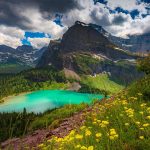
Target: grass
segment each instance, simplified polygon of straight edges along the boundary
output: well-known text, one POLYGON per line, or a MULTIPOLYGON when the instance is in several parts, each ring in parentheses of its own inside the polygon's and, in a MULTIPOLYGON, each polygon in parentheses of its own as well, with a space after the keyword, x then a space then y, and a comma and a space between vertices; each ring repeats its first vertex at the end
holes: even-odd
POLYGON ((64 107, 54 110, 49 113, 47 113, 44 115, 40 117, 37 117, 31 124, 29 128, 31 129, 29 130, 35 130, 41 128, 48 128, 46 127, 52 128, 57 127, 63 119, 71 116, 76 112, 78 112, 84 109, 87 105, 88 104, 86 104, 82 103, 84 104, 75 105, 71 104, 73 105, 65 105, 64 107))
POLYGON ((138 94, 139 92, 142 93, 143 97, 142 96, 143 100, 147 101, 148 100, 149 102, 150 98, 150 75, 146 75, 144 78, 140 79, 133 83, 128 87, 128 94, 131 96, 135 96, 137 92, 138 94))
POLYGON ((68 88, 68 84, 66 83, 62 83, 52 82, 46 81, 48 82, 44 82, 43 81, 42 86, 40 90, 45 90, 58 89, 63 89, 64 90, 68 88))
POLYGON ((28 114, 24 108, 24 111, 19 113, 15 112, 9 113, 0 113, 0 117, 1 121, 0 126, 0 142, 2 142, 10 138, 19 137, 23 136, 27 134, 30 134, 36 130, 45 128, 49 128, 51 129, 57 127, 63 119, 69 117, 73 115, 74 113, 79 112, 85 108, 86 106, 87 108, 87 104, 83 104, 75 105, 71 104, 73 105, 66 105, 60 108, 55 109, 46 111, 46 112, 39 114, 29 113, 28 114))
POLYGON ((83 76, 82 78, 82 82, 87 85, 89 85, 94 88, 96 88, 102 90, 108 91, 109 93, 113 94, 118 92, 124 88, 124 86, 120 85, 109 79, 108 75, 106 74, 103 74, 99 75, 95 76, 97 77, 87 76, 83 76))
POLYGON ((86 116, 86 120, 85 124, 78 129, 73 130, 66 136, 62 138, 54 137, 46 142, 38 145, 39 149, 48 149, 53 150, 57 149, 62 150, 106 150, 138 150, 136 149, 143 150, 149 150, 150 146, 150 102, 144 103, 141 98, 143 94, 139 93, 134 97, 128 97, 124 94, 118 95, 114 100, 106 101, 104 104, 98 103, 95 104, 91 112, 86 112, 84 115, 86 116))

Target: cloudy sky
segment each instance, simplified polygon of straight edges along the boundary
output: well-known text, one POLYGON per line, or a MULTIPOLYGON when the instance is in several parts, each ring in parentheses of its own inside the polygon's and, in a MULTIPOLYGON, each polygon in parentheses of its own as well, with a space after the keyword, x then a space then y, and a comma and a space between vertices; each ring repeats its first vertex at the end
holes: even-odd
POLYGON ((76 20, 78 20, 87 23, 94 23, 103 26, 103 28, 115 36, 119 36, 127 38, 129 34, 142 34, 150 32, 150 0, 0 0, 0 45, 4 44, 15 48, 20 45, 25 44, 31 45, 36 48, 40 48, 47 45, 51 39, 61 38, 63 34, 69 27, 73 25, 76 20))

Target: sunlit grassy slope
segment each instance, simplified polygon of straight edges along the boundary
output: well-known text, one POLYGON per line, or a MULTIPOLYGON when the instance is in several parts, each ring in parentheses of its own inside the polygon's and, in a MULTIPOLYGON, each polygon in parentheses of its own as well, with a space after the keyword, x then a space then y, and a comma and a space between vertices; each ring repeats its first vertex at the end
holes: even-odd
POLYGON ((102 74, 98 75, 96 77, 92 76, 83 76, 82 78, 82 82, 87 85, 89 85, 94 88, 97 88, 101 90, 105 90, 111 93, 112 94, 117 92, 123 89, 125 87, 121 85, 120 85, 113 81, 109 79, 108 75, 106 74, 102 74))
POLYGON ((142 94, 140 93, 137 94, 136 97, 128 97, 122 93, 121 95, 112 100, 106 101, 103 103, 96 103, 93 107, 91 112, 86 112, 83 114, 86 118, 86 121, 84 125, 77 129, 72 130, 68 135, 62 138, 54 137, 39 145, 38 144, 39 149, 49 149, 53 150, 57 149, 62 150, 104 150, 138 150, 136 149, 143 150, 149 150, 150 146, 150 102, 144 103, 142 100, 142 94))

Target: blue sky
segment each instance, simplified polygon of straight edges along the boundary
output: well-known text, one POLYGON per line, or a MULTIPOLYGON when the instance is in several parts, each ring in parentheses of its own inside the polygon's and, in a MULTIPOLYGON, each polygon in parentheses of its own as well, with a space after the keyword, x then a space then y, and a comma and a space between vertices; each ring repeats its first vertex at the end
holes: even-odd
MULTIPOLYGON (((28 38, 51 38, 51 35, 49 35, 43 32, 35 32, 25 31, 24 37, 25 38, 21 39, 22 44, 25 45, 30 45, 31 46, 32 45, 30 41, 29 42, 28 38)), ((63 27, 61 20, 63 16, 64 15, 58 14, 56 14, 55 17, 56 18, 52 21, 54 22, 58 25, 62 27, 63 27)))
POLYGON ((23 45, 31 45, 31 42, 27 40, 29 39, 27 38, 43 38, 47 37, 50 38, 50 35, 46 35, 45 33, 36 32, 32 32, 26 31, 24 35, 24 38, 21 40, 23 45))
POLYGON ((6 0, 2 0, 1 4, 0 17, 0 44, 4 44, 9 46, 16 47, 23 44, 32 45, 33 47, 40 48, 49 44, 50 40, 53 39, 61 38, 68 28, 74 24, 74 22, 78 20, 87 23, 93 23, 102 26, 106 30, 112 34, 121 37, 126 38, 130 35, 137 34, 142 34, 150 32, 149 24, 150 20, 150 0, 85 0, 55 0, 55 4, 53 0, 45 0, 44 2, 40 1, 30 0, 23 1, 25 0, 11 0, 8 4, 6 0))
MULTIPOLYGON (((115 13, 113 14, 119 13, 123 13, 127 15, 127 14, 131 16, 132 18, 133 19, 134 19, 139 16, 140 12, 138 9, 134 9, 133 7, 133 10, 127 10, 121 7, 117 7, 114 9, 109 8, 111 7, 107 7, 107 5, 108 1, 106 0, 94 0, 94 4, 99 3, 100 3, 106 6, 110 13, 115 13)), ((22 42, 22 44, 31 45, 30 41, 28 41, 28 38, 45 38, 46 36, 44 32, 40 33, 42 32, 30 32, 26 31, 24 37, 25 38, 21 40, 22 42)), ((55 15, 55 19, 54 17, 53 22, 54 22, 58 25, 62 27, 63 27, 62 21, 61 21, 63 18, 63 14, 56 13, 55 15)), ((142 16, 143 18, 147 16, 148 15, 150 14, 144 13, 146 14, 142 14, 142 16)), ((144 0, 142 1, 148 3, 149 3, 150 0, 144 0)), ((141 4, 139 3, 143 2, 140 0, 137 0, 137 3, 141 4)), ((145 8, 148 9, 149 9, 149 7, 145 8)), ((49 38, 51 37, 50 35, 49 38)))

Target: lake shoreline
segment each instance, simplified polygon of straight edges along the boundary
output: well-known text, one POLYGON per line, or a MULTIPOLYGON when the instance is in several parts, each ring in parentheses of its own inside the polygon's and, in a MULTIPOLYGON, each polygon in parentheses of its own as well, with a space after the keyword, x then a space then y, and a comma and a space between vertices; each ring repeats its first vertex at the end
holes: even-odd
POLYGON ((67 104, 76 104, 85 103, 90 104, 93 100, 98 99, 100 100, 101 99, 105 97, 103 95, 86 93, 81 93, 65 90, 39 90, 41 91, 31 92, 24 92, 17 95, 17 94, 12 95, 7 97, 3 99, 5 103, 1 103, 0 108, 0 112, 9 112, 13 111, 18 112, 24 108, 26 108, 28 112, 42 113, 47 110, 61 107, 67 104), (32 94, 29 94, 30 93, 32 94))
POLYGON ((7 101, 8 101, 12 98, 16 96, 22 96, 26 94, 29 94, 35 91, 31 91, 29 92, 24 92, 17 94, 15 94, 5 97, 0 100, 0 105, 6 102, 7 101))

